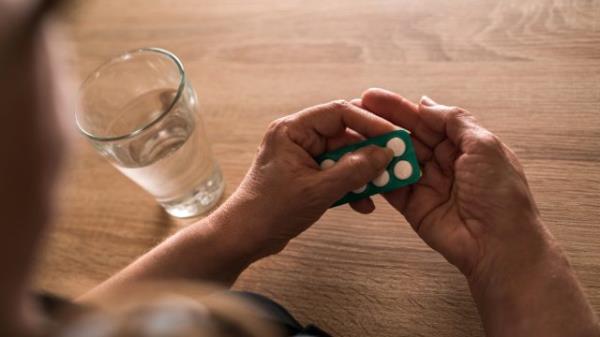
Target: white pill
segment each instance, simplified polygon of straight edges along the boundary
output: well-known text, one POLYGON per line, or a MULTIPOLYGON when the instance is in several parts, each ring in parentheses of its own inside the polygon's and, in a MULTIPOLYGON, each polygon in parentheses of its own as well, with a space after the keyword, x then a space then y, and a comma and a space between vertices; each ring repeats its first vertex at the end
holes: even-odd
POLYGON ((407 179, 412 175, 413 169, 411 164, 407 161, 402 160, 402 161, 397 162, 394 167, 394 174, 398 179, 403 180, 407 179))
POLYGON ((400 138, 394 137, 387 142, 386 147, 392 150, 393 152, 395 157, 401 156, 405 152, 406 148, 406 145, 404 141, 400 138))
POLYGON ((373 184, 378 187, 382 187, 385 186, 390 180, 389 172, 385 171, 372 181, 373 184))
POLYGON ((353 193, 358 194, 362 193, 367 189, 367 185, 363 185, 363 186, 357 189, 352 191, 353 193))
POLYGON ((320 166, 322 170, 326 170, 326 169, 330 168, 335 165, 336 162, 334 160, 330 159, 324 159, 320 164, 320 166))

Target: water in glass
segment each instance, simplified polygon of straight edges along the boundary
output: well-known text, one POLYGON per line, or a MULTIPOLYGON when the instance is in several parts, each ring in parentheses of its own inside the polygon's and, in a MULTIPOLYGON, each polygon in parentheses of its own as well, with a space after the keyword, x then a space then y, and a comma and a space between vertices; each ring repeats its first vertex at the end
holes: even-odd
MULTIPOLYGON (((94 144, 100 153, 111 160, 120 171, 152 194, 170 214, 179 217, 192 216, 201 213, 210 208, 217 202, 223 191, 223 180, 219 169, 213 158, 205 136, 203 123, 196 115, 196 96, 192 89, 182 91, 182 95, 168 113, 157 122, 131 139, 115 142, 101 142, 94 144)), ((178 91, 171 89, 155 89, 137 97, 123 107, 114 120, 108 126, 107 134, 118 134, 123 132, 119 128, 137 123, 129 119, 144 117, 154 114, 158 115, 168 110, 178 91)))

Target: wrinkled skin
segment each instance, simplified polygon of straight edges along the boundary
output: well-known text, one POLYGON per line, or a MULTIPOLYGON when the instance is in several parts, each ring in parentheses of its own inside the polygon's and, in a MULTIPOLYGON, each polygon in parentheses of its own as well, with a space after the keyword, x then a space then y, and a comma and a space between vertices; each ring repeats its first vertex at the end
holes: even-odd
MULTIPOLYGON (((538 213, 522 169, 513 153, 494 135, 477 124, 469 113, 459 108, 441 106, 426 98, 416 105, 389 91, 371 88, 352 104, 341 101, 315 106, 275 121, 268 129, 252 166, 242 184, 227 202, 208 217, 181 230, 89 293, 90 298, 146 280, 171 280, 175 278, 207 281, 230 285, 249 264, 265 256, 281 251, 288 242, 315 223, 338 198, 372 180, 386 167, 392 156, 391 151, 369 146, 347 155, 329 170, 320 170, 312 158, 326 151, 403 127, 413 132, 415 145, 424 173, 418 184, 386 194, 385 198, 405 217, 424 241, 458 267, 465 274, 488 336, 600 336, 597 321, 565 256, 545 227, 538 213)), ((41 316, 30 297, 31 275, 41 236, 52 213, 53 186, 64 144, 58 125, 60 112, 70 111, 65 75, 53 52, 59 49, 55 39, 49 44, 48 22, 26 27, 34 7, 49 2, 0 0, 0 96, 5 112, 0 128, 0 148, 3 160, 0 166, 3 224, 0 239, 0 269, 4 275, 0 280, 0 336, 37 336, 46 334, 41 316), (27 28, 16 44, 7 43, 17 27, 27 28)), ((376 208, 369 198, 350 204, 357 212, 370 213, 376 208)))
POLYGON ((523 170, 512 151, 493 134, 479 125, 470 113, 461 108, 439 105, 426 97, 418 106, 392 93, 381 90, 372 90, 365 93, 362 105, 398 125, 412 130, 417 153, 422 164, 423 176, 418 183, 408 188, 389 193, 384 196, 397 210, 401 212, 424 241, 441 253, 467 276, 471 275, 479 260, 490 254, 509 249, 515 238, 525 235, 535 237, 544 233, 538 221, 539 213, 529 189, 523 170))
MULTIPOLYGON (((274 121, 269 127, 259 148, 255 161, 229 204, 235 206, 240 203, 245 209, 251 208, 255 217, 260 217, 262 225, 252 230, 253 234, 269 240, 262 245, 267 248, 261 255, 277 252, 284 248, 288 241, 298 235, 319 219, 332 204, 347 193, 362 186, 378 176, 392 159, 393 154, 392 150, 371 146, 347 154, 331 168, 322 171, 313 158, 323 153, 361 140, 363 136, 372 137, 396 130, 395 126, 383 119, 345 101, 335 101, 330 103, 316 106, 274 121)), ((373 210, 359 202, 354 204, 355 208, 365 213, 373 210)))

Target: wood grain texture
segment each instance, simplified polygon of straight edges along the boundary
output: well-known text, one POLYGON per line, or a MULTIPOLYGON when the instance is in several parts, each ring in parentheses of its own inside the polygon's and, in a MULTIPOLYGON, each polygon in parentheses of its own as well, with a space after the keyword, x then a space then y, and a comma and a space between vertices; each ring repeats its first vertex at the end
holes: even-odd
MULTIPOLYGON (((268 121, 307 106, 339 98, 356 98, 365 88, 376 86, 392 89, 415 101, 424 93, 441 102, 465 107, 518 152, 547 225, 565 248, 595 309, 600 310, 600 63, 600 0, 470 0, 278 1, 130 0, 82 0, 68 19, 77 54, 70 62, 84 76, 102 61, 122 51, 147 46, 159 46, 179 54, 198 92, 213 148, 225 174, 229 196, 245 174, 268 121)), ((463 277, 441 257, 424 245, 400 216, 378 198, 378 209, 372 216, 357 215, 345 207, 332 210, 280 254, 257 263, 244 273, 234 287, 264 293, 283 303, 304 322, 314 322, 337 336, 482 336, 481 325, 463 277)), ((73 139, 73 150, 58 192, 56 222, 41 260, 37 282, 38 287, 69 296, 77 295, 111 275, 184 224, 168 217, 150 197, 105 162, 80 138, 73 139)))

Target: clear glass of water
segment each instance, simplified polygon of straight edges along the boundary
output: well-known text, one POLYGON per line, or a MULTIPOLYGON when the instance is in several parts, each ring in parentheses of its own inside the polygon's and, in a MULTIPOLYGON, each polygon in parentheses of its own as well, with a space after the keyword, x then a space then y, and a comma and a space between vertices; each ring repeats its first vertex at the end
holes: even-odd
POLYGON ((84 82, 80 90, 80 107, 76 113, 77 125, 93 146, 120 171, 155 197, 168 213, 176 217, 189 217, 201 214, 209 210, 219 201, 224 189, 224 183, 220 169, 212 154, 198 109, 197 95, 187 78, 182 63, 175 55, 165 50, 153 48, 146 48, 125 53, 108 61, 92 73, 84 82))

